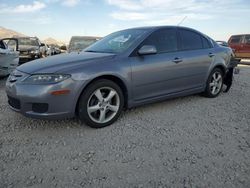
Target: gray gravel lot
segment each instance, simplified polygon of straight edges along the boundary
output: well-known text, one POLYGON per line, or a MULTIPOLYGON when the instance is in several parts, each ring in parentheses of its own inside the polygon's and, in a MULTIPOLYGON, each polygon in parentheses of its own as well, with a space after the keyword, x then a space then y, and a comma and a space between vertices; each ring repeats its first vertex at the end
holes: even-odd
POLYGON ((86 126, 80 125, 76 119, 55 121, 49 121, 30 119, 14 112, 9 109, 4 89, 5 80, 0 80, 0 187, 124 187, 238 187, 250 187, 250 66, 240 66, 240 74, 236 75, 233 86, 229 93, 222 93, 218 98, 210 99, 195 95, 148 105, 124 112, 121 118, 114 124, 104 129, 92 129, 86 126))

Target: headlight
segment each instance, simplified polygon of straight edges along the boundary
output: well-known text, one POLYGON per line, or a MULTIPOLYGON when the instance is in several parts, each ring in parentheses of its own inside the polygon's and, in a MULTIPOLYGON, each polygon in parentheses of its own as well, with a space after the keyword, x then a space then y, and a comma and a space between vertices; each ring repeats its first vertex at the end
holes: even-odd
POLYGON ((32 75, 27 78, 23 80, 23 83, 38 84, 51 84, 60 82, 67 79, 71 77, 71 75, 65 74, 34 74, 36 75, 32 75))
POLYGON ((39 54, 39 51, 37 50, 29 52, 32 54, 39 54))

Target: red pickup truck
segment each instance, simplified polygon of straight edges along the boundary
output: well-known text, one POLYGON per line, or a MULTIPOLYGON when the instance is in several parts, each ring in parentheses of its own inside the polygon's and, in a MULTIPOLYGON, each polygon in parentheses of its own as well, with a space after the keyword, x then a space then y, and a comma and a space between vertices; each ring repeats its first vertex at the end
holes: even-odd
POLYGON ((250 34, 244 34, 242 35, 234 35, 230 37, 228 41, 228 45, 232 48, 235 54, 235 58, 240 59, 246 58, 249 59, 250 57, 250 34))

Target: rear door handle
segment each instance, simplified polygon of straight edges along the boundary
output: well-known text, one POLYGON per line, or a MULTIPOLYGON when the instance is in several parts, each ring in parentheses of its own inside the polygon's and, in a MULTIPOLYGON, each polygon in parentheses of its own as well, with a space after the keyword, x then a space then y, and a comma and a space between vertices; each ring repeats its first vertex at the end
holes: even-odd
POLYGON ((213 53, 209 53, 208 57, 209 56, 210 57, 214 57, 216 55, 213 53))
POLYGON ((179 63, 183 61, 181 58, 176 57, 173 61, 175 63, 179 63))

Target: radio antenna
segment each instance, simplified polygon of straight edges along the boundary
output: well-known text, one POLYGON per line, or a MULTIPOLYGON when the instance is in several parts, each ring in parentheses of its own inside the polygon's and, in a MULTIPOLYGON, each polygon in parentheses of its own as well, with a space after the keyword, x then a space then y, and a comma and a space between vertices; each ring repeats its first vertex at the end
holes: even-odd
POLYGON ((182 24, 187 17, 186 15, 177 25, 178 26, 182 24))

